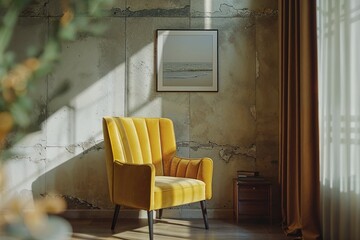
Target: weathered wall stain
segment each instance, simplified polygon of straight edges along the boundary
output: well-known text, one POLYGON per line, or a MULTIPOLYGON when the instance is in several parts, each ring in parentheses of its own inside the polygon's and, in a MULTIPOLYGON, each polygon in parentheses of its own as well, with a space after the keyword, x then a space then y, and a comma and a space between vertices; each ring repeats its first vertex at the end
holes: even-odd
POLYGON ((101 208, 83 199, 78 198, 73 196, 66 195, 54 194, 43 193, 39 195, 44 198, 60 198, 64 200, 68 209, 101 209, 101 208))
POLYGON ((96 151, 103 150, 104 148, 102 145, 102 141, 97 141, 94 139, 89 139, 88 141, 82 142, 76 144, 72 144, 65 146, 66 151, 73 154, 75 153, 77 148, 81 148, 82 149, 82 153, 83 155, 87 154, 92 151, 96 151))
POLYGON ((254 144, 248 147, 237 146, 233 146, 226 144, 219 144, 212 142, 204 143, 200 143, 193 141, 180 141, 182 142, 177 142, 177 147, 180 148, 186 148, 188 147, 195 151, 197 151, 200 149, 204 149, 211 150, 209 149, 219 148, 219 155, 223 161, 227 163, 230 161, 232 157, 236 155, 239 155, 256 160, 256 145, 254 144))
POLYGON ((91 203, 86 200, 81 199, 73 196, 63 195, 62 196, 62 197, 66 202, 68 209, 101 209, 101 208, 91 203))
POLYGON ((189 17, 190 15, 190 6, 188 5, 182 8, 164 9, 163 8, 147 9, 132 11, 130 7, 126 8, 126 10, 122 12, 125 16, 130 17, 189 17))
POLYGON ((236 155, 240 155, 253 160, 256 160, 256 146, 254 143, 252 146, 248 147, 243 147, 233 146, 226 148, 220 150, 219 154, 223 161, 224 160, 227 164, 231 159, 232 157, 236 155))
POLYGON ((226 16, 231 17, 250 18, 255 17, 264 17, 275 16, 279 13, 277 9, 265 8, 253 10, 254 9, 244 8, 237 8, 230 4, 226 3, 221 3, 218 9, 218 10, 210 12, 202 12, 196 11, 192 12, 192 16, 195 17, 210 17, 208 16, 217 17, 222 17, 226 16))

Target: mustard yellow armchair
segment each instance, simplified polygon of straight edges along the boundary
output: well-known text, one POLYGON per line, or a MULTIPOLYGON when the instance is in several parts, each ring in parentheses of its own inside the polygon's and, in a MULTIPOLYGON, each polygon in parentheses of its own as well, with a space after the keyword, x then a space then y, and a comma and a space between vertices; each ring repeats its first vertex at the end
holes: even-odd
POLYGON ((105 147, 108 182, 110 199, 115 206, 114 214, 111 229, 114 230, 121 205, 139 209, 147 210, 148 215, 149 235, 151 240, 153 239, 153 214, 154 210, 159 210, 159 219, 162 215, 162 209, 175 206, 196 202, 200 202, 205 226, 208 230, 207 212, 206 209, 206 201, 212 198, 212 184, 213 164, 211 158, 203 158, 191 159, 181 158, 176 156, 176 144, 173 124, 170 119, 162 118, 136 118, 114 117, 103 117, 103 130, 105 147))

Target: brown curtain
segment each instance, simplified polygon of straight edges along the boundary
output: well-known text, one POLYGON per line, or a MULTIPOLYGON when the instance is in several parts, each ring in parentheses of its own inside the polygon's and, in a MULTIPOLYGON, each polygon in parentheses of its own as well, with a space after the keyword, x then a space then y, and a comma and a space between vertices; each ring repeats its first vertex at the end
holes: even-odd
POLYGON ((302 235, 304 240, 321 239, 319 204, 320 200, 319 165, 318 108, 317 71, 317 46, 316 23, 316 0, 279 0, 280 44, 280 121, 280 168, 279 175, 281 187, 281 203, 284 228, 287 233, 302 235))

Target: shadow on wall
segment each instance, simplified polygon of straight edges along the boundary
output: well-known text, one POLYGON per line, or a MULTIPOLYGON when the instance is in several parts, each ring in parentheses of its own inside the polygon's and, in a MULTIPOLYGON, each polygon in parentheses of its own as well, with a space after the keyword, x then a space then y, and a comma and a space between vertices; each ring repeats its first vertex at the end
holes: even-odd
MULTIPOLYGON (((97 37, 83 35, 73 42, 67 42, 62 45, 62 55, 59 63, 54 71, 42 80, 37 90, 36 97, 38 104, 34 112, 40 116, 36 124, 41 130, 26 137, 26 140, 16 147, 20 155, 27 155, 30 149, 31 157, 21 159, 23 166, 30 166, 10 183, 9 189, 21 195, 22 190, 31 188, 35 199, 54 191, 69 202, 69 208, 113 208, 109 201, 108 190, 104 159, 102 129, 101 121, 103 116, 110 115, 125 115, 126 84, 129 66, 140 63, 135 72, 144 67, 142 61, 138 61, 134 56, 145 49, 150 50, 148 56, 153 59, 153 32, 146 38, 134 37, 131 33, 132 25, 126 28, 126 14, 132 14, 128 11, 123 17, 118 15, 120 7, 125 9, 125 1, 117 1, 109 16, 100 20, 109 28, 104 35, 97 37), (138 44, 133 44, 139 40, 138 44)), ((25 52, 23 41, 25 35, 28 42, 40 47, 46 40, 54 22, 58 20, 57 15, 51 16, 40 16, 29 10, 27 14, 22 15, 17 26, 11 48, 21 53, 25 52)), ((142 99, 145 106, 155 97, 150 95, 142 99)), ((15 170, 15 164, 9 168, 15 170)), ((49 7, 45 3, 42 7, 49 7)), ((144 88, 141 83, 138 87, 144 88)), ((44 10, 35 12, 48 12, 44 10)))
MULTIPOLYGON (((77 41, 62 43, 62 51, 59 63, 54 71, 46 77, 37 81, 36 91, 33 95, 36 102, 34 109, 34 114, 37 118, 34 130, 18 142, 13 149, 14 155, 5 165, 5 171, 9 178, 5 191, 8 199, 15 195, 23 199, 31 200, 30 193, 34 189, 34 198, 53 192, 57 192, 62 196, 73 200, 70 207, 78 200, 86 199, 93 207, 107 207, 109 201, 102 142, 102 117, 106 115, 123 115, 125 111, 125 18, 109 18, 100 19, 108 28, 103 36, 96 37, 85 35, 80 36, 77 41)), ((32 11, 24 11, 17 24, 10 48, 15 52, 17 61, 24 59, 27 45, 41 48, 59 17, 39 16, 32 11)), ((47 8, 47 4, 40 6, 47 8)))
MULTIPOLYGON (((106 171, 105 162, 103 158, 104 155, 103 144, 96 144, 96 145, 77 155, 70 159, 64 159, 63 163, 52 168, 52 162, 48 164, 49 169, 32 183, 32 190, 34 198, 41 198, 47 195, 51 197, 58 197, 62 198, 66 201, 68 209, 101 209, 112 208, 109 198, 107 179, 101 176, 106 176, 106 171)), ((58 156, 58 159, 64 158, 63 156, 58 156)), ((54 163, 58 162, 55 158, 54 163)))
MULTIPOLYGON (((60 61, 55 70, 45 78, 40 80, 34 96, 38 104, 34 109, 34 113, 40 116, 36 124, 40 130, 27 135, 21 142, 15 146, 16 156, 6 164, 11 176, 7 189, 10 195, 14 194, 21 196, 24 191, 28 192, 34 190, 34 198, 55 191, 64 197, 71 198, 75 201, 85 199, 93 207, 106 207, 109 203, 106 181, 106 173, 102 162, 104 157, 102 146, 102 117, 108 115, 125 115, 126 87, 129 78, 135 88, 131 88, 129 95, 136 94, 138 88, 144 89, 143 85, 133 79, 140 80, 145 84, 153 86, 141 91, 141 100, 130 106, 131 113, 134 107, 148 109, 154 114, 154 109, 159 109, 158 116, 162 114, 160 97, 152 95, 155 74, 152 68, 148 68, 148 63, 154 62, 154 29, 147 29, 146 38, 137 37, 138 20, 143 18, 133 18, 126 23, 126 17, 134 12, 129 11, 122 16, 121 6, 125 10, 125 1, 119 1, 112 9, 109 16, 100 20, 108 27, 106 33, 99 37, 81 35, 77 41, 63 43, 60 61), (151 76, 148 82, 143 81, 144 77, 151 76), (148 58, 139 59, 143 54, 148 58), (16 169, 23 168, 20 174, 16 169)), ((28 44, 40 47, 46 40, 55 23, 59 19, 58 15, 50 16, 44 15, 49 9, 42 11, 24 11, 19 20, 10 49, 14 49, 20 60, 25 57, 26 48, 24 44, 24 35, 28 44)), ((154 11, 149 11, 149 17, 154 17, 154 11)), ((49 4, 44 4, 39 7, 48 8, 49 4)), ((170 28, 176 19, 171 23, 166 23, 170 28)), ((70 208, 77 207, 70 204, 70 208)), ((185 8, 189 11, 189 5, 185 8)))

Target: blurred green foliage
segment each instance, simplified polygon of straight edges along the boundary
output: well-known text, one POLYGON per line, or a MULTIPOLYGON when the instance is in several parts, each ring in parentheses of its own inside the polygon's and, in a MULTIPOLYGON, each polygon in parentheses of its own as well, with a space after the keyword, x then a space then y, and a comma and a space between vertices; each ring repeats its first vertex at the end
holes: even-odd
MULTIPOLYGON (((32 115, 34 107, 34 101, 29 93, 34 87, 36 80, 49 74, 58 62, 61 51, 61 43, 64 41, 75 41, 80 34, 89 34, 98 35, 103 33, 106 28, 98 19, 103 16, 103 10, 113 2, 112 0, 57 0, 61 7, 63 14, 59 21, 55 23, 54 31, 51 32, 48 39, 41 49, 30 45, 26 46, 26 51, 27 59, 20 62, 16 59, 15 53, 9 48, 18 19, 24 9, 35 2, 30 0, 0 0, 0 9, 4 9, 5 13, 1 16, 0 31, 0 159, 5 150, 8 149, 25 134, 30 131, 30 127, 34 122, 32 115)), ((63 91, 54 91, 61 95, 63 91)), ((24 45, 27 45, 26 38, 24 38, 24 45)))

